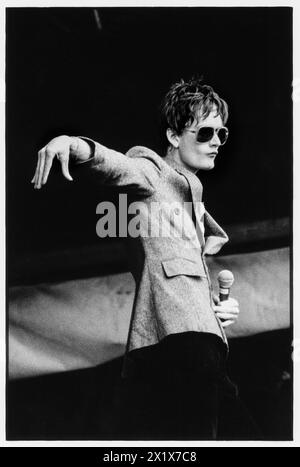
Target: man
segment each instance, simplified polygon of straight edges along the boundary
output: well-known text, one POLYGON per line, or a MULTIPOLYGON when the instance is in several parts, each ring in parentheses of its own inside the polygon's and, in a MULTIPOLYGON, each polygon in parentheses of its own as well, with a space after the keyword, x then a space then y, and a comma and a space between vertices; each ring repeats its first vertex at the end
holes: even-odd
MULTIPOLYGON (((181 439, 216 439, 222 436, 220 429, 225 400, 237 400, 235 387, 228 379, 226 373, 227 341, 224 329, 235 322, 239 313, 238 302, 232 298, 222 304, 213 294, 205 259, 205 254, 216 254, 228 239, 226 234, 205 209, 202 200, 202 185, 196 174, 199 170, 213 170, 220 146, 227 141, 228 129, 224 126, 228 118, 228 105, 209 87, 194 79, 188 82, 182 81, 173 85, 167 94, 162 108, 167 144, 166 154, 163 158, 148 148, 134 146, 124 155, 87 138, 62 136, 52 139, 39 153, 36 171, 32 181, 37 190, 46 184, 54 157, 59 159, 64 177, 72 181, 69 169, 69 160, 81 165, 81 170, 89 173, 96 183, 112 186, 134 197, 146 207, 147 217, 154 205, 159 207, 160 215, 155 219, 150 215, 155 234, 148 232, 131 239, 131 270, 136 282, 136 290, 122 374, 122 386, 116 397, 117 414, 120 436, 181 439), (160 227, 172 226, 167 235, 162 234, 160 227)), ((241 427, 244 423, 239 416, 237 424, 241 427)), ((229 431, 224 435, 231 436, 229 431)))

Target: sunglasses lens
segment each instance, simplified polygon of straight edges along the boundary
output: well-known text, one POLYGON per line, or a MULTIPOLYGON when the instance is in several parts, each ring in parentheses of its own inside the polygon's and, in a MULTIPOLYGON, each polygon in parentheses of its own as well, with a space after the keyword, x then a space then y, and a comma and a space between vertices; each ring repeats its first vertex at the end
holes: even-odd
POLYGON ((225 141, 226 143, 228 137, 228 133, 227 129, 223 128, 220 128, 219 132, 218 130, 218 135, 221 145, 225 144, 225 141))
MULTIPOLYGON (((198 132, 197 139, 198 142, 201 143, 209 142, 213 138, 215 133, 215 129, 212 127, 201 127, 198 132)), ((227 141, 228 135, 228 129, 224 127, 223 128, 219 128, 217 131, 218 137, 222 146, 227 141)))
POLYGON ((211 140, 213 138, 214 134, 214 129, 211 127, 203 127, 199 129, 197 137, 197 141, 201 143, 207 142, 211 140))

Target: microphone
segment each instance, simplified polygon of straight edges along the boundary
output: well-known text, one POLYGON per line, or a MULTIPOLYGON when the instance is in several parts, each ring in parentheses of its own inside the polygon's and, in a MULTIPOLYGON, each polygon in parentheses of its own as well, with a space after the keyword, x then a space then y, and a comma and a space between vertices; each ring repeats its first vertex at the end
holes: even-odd
POLYGON ((221 271, 220 271, 217 277, 217 278, 219 285, 219 295, 220 301, 224 301, 229 299, 230 289, 234 282, 234 277, 232 272, 228 270, 223 270, 221 271))

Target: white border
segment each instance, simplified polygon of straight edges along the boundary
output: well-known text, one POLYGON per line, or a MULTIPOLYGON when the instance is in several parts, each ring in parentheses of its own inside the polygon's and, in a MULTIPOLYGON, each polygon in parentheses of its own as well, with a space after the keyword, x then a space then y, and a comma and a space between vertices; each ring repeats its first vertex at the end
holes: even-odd
MULTIPOLYGON (((299 194, 300 190, 298 176, 300 163, 299 158, 300 100, 300 56, 299 51, 300 9, 299 2, 293 1, 245 1, 241 0, 231 1, 168 1, 155 0, 149 1, 126 1, 118 0, 86 1, 82 0, 62 1, 24 1, 4 1, 0 8, 1 33, 0 52, 1 56, 0 65, 0 123, 1 137, 0 141, 2 157, 0 159, 1 169, 0 167, 1 213, 4 226, 5 216, 5 125, 4 89, 5 77, 5 7, 63 7, 138 6, 172 6, 245 7, 291 6, 294 10, 294 50, 293 54, 294 66, 294 82, 296 86, 294 104, 294 285, 299 279, 299 243, 300 233, 299 220, 296 207, 299 206, 299 194)), ((3 227, 0 231, 1 257, 1 278, 0 308, 2 312, 0 323, 0 363, 1 375, 0 394, 0 446, 13 447, 93 447, 107 446, 112 448, 118 446, 135 447, 142 446, 199 447, 215 446, 220 447, 245 446, 250 447, 263 447, 300 446, 300 400, 297 396, 300 392, 299 369, 300 365, 300 318, 297 313, 299 308, 299 286, 294 288, 294 311, 295 339, 299 347, 295 353, 299 355, 294 364, 295 374, 294 392, 295 396, 294 411, 294 442, 197 442, 193 441, 177 442, 156 441, 151 442, 135 441, 93 441, 89 442, 83 441, 61 441, 19 442, 5 441, 5 357, 6 353, 5 338, 5 233, 3 227)), ((285 156, 283 153, 282 158, 283 165, 285 156)))

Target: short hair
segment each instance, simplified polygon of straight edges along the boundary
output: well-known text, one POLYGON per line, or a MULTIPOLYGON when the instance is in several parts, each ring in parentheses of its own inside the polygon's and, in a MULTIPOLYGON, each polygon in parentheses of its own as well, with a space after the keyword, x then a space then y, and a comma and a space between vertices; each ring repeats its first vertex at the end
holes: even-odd
POLYGON ((220 115, 224 124, 226 124, 228 117, 228 104, 214 91, 212 87, 201 83, 203 78, 193 78, 186 82, 182 79, 171 86, 164 99, 161 108, 161 128, 165 135, 168 128, 174 131, 177 135, 181 135, 184 129, 192 124, 194 120, 198 117, 200 111, 201 118, 206 118, 215 106, 217 110, 217 115, 220 115))

